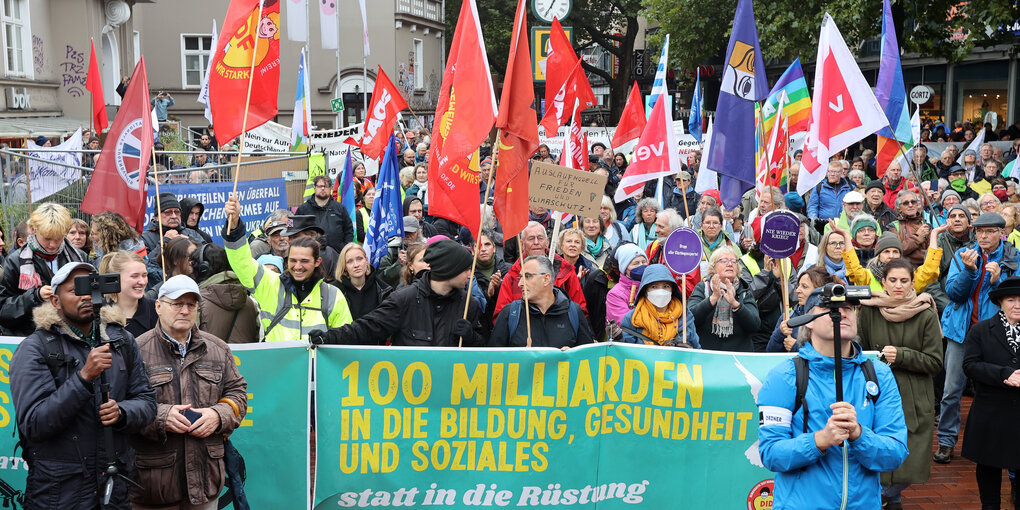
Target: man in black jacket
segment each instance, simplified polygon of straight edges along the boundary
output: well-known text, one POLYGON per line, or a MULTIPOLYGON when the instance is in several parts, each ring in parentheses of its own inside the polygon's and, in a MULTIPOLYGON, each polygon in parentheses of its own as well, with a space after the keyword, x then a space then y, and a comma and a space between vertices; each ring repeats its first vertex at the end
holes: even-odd
POLYGON ((325 176, 318 176, 313 179, 314 187, 314 194, 298 208, 296 215, 311 215, 315 217, 315 223, 325 231, 325 245, 329 246, 338 252, 342 250, 345 245, 354 239, 353 225, 348 211, 331 196, 332 190, 330 179, 325 176))
MULTIPOLYGON (((594 334, 579 305, 570 300, 565 293, 553 286, 553 265, 546 256, 529 256, 524 260, 520 282, 523 294, 527 296, 530 316, 531 347, 554 347, 563 349, 594 342, 594 334)), ((496 320, 488 345, 494 347, 527 347, 528 325, 523 308, 524 303, 522 299, 510 303, 502 309, 496 320)))
MULTIPOLYGON (((102 308, 100 327, 95 328, 91 296, 75 296, 73 278, 95 271, 88 263, 69 263, 61 267, 52 279, 54 291, 43 304, 34 310, 34 319, 39 328, 20 343, 10 363, 10 387, 19 432, 22 436, 23 456, 29 466, 24 508, 55 508, 86 509, 99 508, 105 482, 103 475, 110 461, 114 461, 120 473, 131 478, 134 454, 126 438, 138 432, 156 417, 155 393, 152 389, 134 338, 124 328, 126 320, 119 308, 114 306, 102 308), (113 452, 108 456, 103 427, 113 428, 113 452), (108 401, 101 396, 100 374, 105 374, 110 387, 108 401)), ((130 509, 129 484, 115 477, 109 509, 130 509)))
POLYGON ((148 252, 150 261, 158 261, 161 247, 160 238, 160 223, 162 223, 162 234, 166 241, 178 236, 185 236, 200 245, 207 242, 199 232, 184 225, 182 216, 183 212, 179 201, 174 193, 164 192, 159 195, 158 208, 157 214, 151 222, 149 227, 141 236, 148 252))
POLYGON ((421 271, 410 286, 396 290, 375 309, 352 323, 323 332, 313 330, 309 336, 313 344, 339 344, 382 345, 390 338, 394 346, 427 346, 448 347, 461 345, 461 337, 465 346, 484 346, 479 319, 480 311, 478 304, 469 294, 466 289, 470 276, 472 257, 464 247, 452 240, 445 239, 433 243, 425 250, 424 261, 430 265, 430 271, 421 271), (466 299, 471 299, 467 319, 462 319, 466 299))

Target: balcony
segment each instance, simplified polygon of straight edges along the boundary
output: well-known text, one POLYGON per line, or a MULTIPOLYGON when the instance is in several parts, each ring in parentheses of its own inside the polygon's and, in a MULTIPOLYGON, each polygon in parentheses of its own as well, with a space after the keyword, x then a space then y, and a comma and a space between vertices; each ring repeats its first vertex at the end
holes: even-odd
POLYGON ((440 1, 432 0, 395 0, 395 20, 405 22, 402 24, 421 24, 430 27, 435 30, 443 30, 445 23, 442 10, 442 5, 440 1))

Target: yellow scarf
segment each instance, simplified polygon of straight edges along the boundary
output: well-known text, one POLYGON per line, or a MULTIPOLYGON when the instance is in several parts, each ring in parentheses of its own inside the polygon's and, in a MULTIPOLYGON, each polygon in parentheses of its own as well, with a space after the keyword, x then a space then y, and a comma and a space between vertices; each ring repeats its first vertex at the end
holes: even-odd
MULTIPOLYGON (((677 334, 679 321, 682 320, 683 309, 681 301, 676 298, 672 299, 665 312, 660 312, 646 299, 639 299, 634 309, 632 323, 636 328, 640 328, 644 335, 655 340, 657 345, 661 345, 675 338, 677 334)), ((645 344, 652 344, 646 340, 645 344)))

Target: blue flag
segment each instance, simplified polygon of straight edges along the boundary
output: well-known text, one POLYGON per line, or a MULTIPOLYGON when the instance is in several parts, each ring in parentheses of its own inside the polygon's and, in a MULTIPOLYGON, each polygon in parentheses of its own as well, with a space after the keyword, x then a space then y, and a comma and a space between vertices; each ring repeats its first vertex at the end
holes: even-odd
POLYGON ((377 268, 387 250, 387 243, 389 238, 403 235, 403 213, 400 189, 397 147, 392 134, 384 154, 378 177, 376 189, 376 195, 365 240, 364 247, 368 253, 372 266, 377 268))
POLYGON ((348 212, 353 221, 355 217, 355 206, 353 180, 353 167, 351 154, 351 150, 348 150, 345 163, 344 168, 339 177, 340 181, 339 190, 340 203, 348 212))
POLYGON ((692 100, 692 104, 688 126, 688 131, 698 142, 702 142, 702 121, 703 99, 700 84, 700 68, 697 69, 695 89, 692 100))
POLYGON ((743 191, 754 186, 755 178, 755 126, 754 103, 767 99, 769 88, 757 33, 751 0, 738 0, 731 36, 728 45, 715 119, 712 148, 707 158, 707 167, 718 172, 720 179, 720 192, 723 203, 728 209, 738 205, 743 191))

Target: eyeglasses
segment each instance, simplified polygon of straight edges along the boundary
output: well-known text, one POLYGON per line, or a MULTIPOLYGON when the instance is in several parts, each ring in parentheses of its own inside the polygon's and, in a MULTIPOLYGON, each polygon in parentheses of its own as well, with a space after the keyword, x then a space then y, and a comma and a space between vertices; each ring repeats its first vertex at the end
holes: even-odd
POLYGON ((540 276, 545 275, 550 273, 531 273, 525 272, 523 274, 526 280, 536 276, 540 276))
POLYGON ((327 189, 330 187, 327 185, 322 184, 318 184, 314 186, 317 189, 327 189))
POLYGON ((838 248, 844 248, 846 245, 845 241, 831 241, 826 244, 830 246, 838 248))
POLYGON ((982 201, 979 205, 984 206, 994 205, 998 203, 998 200, 993 200, 989 199, 989 200, 982 201))
POLYGON ((731 265, 736 265, 738 260, 730 258, 726 258, 724 259, 718 259, 716 263, 718 264, 731 265))
POLYGON ((185 302, 173 302, 161 299, 160 301, 170 307, 173 311, 178 312, 185 308, 189 311, 194 311, 198 306, 197 302, 193 303, 185 302))
POLYGON ((917 200, 906 200, 900 203, 903 205, 916 205, 920 202, 917 200))

